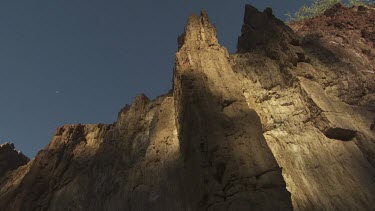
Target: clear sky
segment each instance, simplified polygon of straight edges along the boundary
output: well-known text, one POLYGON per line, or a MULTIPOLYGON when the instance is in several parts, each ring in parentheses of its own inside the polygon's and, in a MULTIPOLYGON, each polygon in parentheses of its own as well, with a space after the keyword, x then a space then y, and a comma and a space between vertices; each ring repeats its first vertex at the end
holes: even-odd
POLYGON ((118 111, 126 104, 131 102, 134 96, 143 93, 152 98, 171 90, 174 55, 177 49, 177 36, 182 32, 188 16, 201 10, 206 10, 218 31, 219 42, 233 52, 241 29, 245 4, 250 3, 261 9, 271 6, 278 18, 285 19, 284 13, 295 11, 308 0, 255 0, 251 1, 229 0, 163 0, 157 1, 131 0, 0 0, 0 142, 12 141, 17 148, 31 158, 49 143, 56 127, 64 124, 83 123, 113 123, 116 119, 118 111))

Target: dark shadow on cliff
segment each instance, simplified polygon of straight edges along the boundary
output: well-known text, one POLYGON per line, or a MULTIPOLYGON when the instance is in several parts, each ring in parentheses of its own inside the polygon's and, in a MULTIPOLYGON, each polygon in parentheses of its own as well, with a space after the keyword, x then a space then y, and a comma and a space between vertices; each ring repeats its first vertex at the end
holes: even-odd
POLYGON ((255 209, 292 209, 290 194, 286 189, 286 185, 281 174, 281 170, 276 161, 262 134, 262 128, 259 117, 253 109, 249 109, 243 96, 236 99, 227 99, 222 95, 211 91, 212 87, 208 87, 209 79, 204 74, 197 71, 183 74, 181 79, 182 87, 182 113, 180 133, 180 141, 181 151, 184 161, 187 183, 192 185, 185 188, 193 203, 199 206, 192 209, 204 209, 213 210, 219 207, 236 210, 255 209))

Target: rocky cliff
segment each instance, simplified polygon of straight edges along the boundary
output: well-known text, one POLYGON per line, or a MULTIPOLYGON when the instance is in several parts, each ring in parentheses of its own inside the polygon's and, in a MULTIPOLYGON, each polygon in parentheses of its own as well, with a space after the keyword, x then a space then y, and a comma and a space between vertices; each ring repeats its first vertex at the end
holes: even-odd
POLYGON ((25 165, 30 160, 26 156, 21 153, 23 152, 16 151, 13 143, 7 142, 8 143, 1 144, 0 147, 0 177, 2 176, 9 171, 15 170, 16 169, 21 166, 25 165))
POLYGON ((337 5, 321 16, 301 23, 294 23, 288 26, 273 16, 271 8, 262 12, 246 4, 244 22, 238 42, 238 51, 232 55, 218 43, 215 27, 211 24, 206 13, 189 17, 184 33, 179 37, 172 91, 151 101, 144 95, 137 96, 131 105, 127 105, 121 110, 115 123, 110 125, 66 125, 57 129, 49 145, 25 165, 0 175, 0 210, 293 210, 345 209, 370 210, 375 207, 375 75, 375 42, 373 38, 375 11, 374 7, 359 7, 347 8, 337 5))

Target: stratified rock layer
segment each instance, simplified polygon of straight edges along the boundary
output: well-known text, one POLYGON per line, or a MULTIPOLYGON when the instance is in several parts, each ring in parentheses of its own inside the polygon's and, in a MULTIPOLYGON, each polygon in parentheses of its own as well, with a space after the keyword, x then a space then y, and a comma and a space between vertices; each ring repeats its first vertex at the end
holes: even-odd
POLYGON ((291 26, 297 33, 272 15, 271 8, 261 12, 247 4, 237 53, 231 55, 218 42, 215 29, 204 12, 200 16, 192 15, 189 19, 184 32, 179 38, 173 81, 173 89, 169 94, 150 100, 144 95, 137 96, 132 103, 121 110, 115 123, 110 125, 66 125, 57 129, 51 143, 30 162, 0 177, 0 210, 293 210, 371 210, 375 205, 375 143, 374 64, 371 56, 374 49, 370 24, 357 25, 355 29, 342 27, 334 31, 327 21, 348 24, 344 17, 358 18, 367 23, 375 18, 374 8, 347 8, 337 5, 322 16, 312 20, 313 32, 303 23, 295 23, 291 26), (336 34, 348 40, 358 39, 358 46, 353 42, 337 44, 336 34), (315 36, 318 26, 327 27, 319 36, 315 36), (358 53, 358 48, 363 48, 362 53, 358 53))

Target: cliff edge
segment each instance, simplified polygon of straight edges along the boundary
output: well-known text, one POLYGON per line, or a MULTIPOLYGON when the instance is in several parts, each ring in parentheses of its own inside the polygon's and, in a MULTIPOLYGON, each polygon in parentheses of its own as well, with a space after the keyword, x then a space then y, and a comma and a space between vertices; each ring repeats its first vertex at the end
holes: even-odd
POLYGON ((13 143, 7 142, 5 143, 0 145, 0 179, 6 172, 14 170, 21 166, 25 165, 29 160, 23 153, 15 150, 15 147, 13 143))
POLYGON ((244 21, 236 53, 230 54, 218 41, 215 28, 205 12, 189 17, 183 34, 179 37, 171 92, 151 100, 144 95, 137 96, 131 105, 127 105, 119 112, 117 121, 113 124, 83 125, 67 125, 57 128, 51 142, 32 160, 25 165, 12 167, 0 180, 0 210, 323 210, 370 210, 374 208, 375 196, 375 73, 374 65, 375 45, 373 38, 375 11, 373 7, 357 7, 347 8, 337 5, 321 16, 307 21, 288 25, 277 19, 269 7, 262 12, 250 5, 246 5, 244 21))

